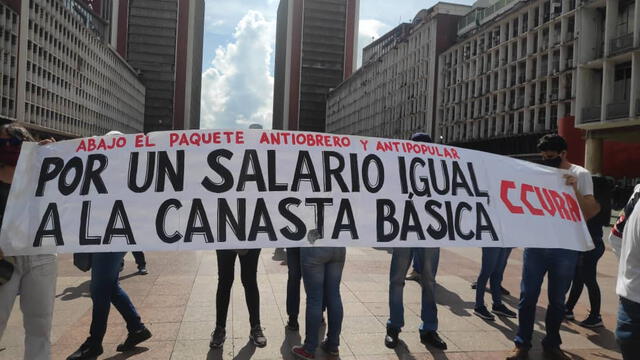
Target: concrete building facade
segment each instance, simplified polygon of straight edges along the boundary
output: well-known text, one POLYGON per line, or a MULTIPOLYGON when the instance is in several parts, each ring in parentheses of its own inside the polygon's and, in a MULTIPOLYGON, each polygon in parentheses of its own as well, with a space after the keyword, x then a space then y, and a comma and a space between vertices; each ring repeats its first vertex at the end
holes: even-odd
POLYGON ((455 42, 458 19, 470 10, 469 6, 446 3, 441 2, 429 9, 420 11, 411 23, 402 24, 363 49, 363 66, 346 81, 341 84, 329 94, 327 105, 327 132, 336 133, 406 139, 413 133, 418 131, 435 134, 435 96, 437 80, 438 55, 455 42))
MULTIPOLYGON (((585 0, 577 12, 582 35, 579 40, 580 50, 578 55, 576 127, 586 131, 586 166, 595 172, 603 172, 611 161, 611 142, 636 143, 616 150, 628 154, 627 159, 634 156, 635 164, 640 163, 640 10, 638 1, 630 0, 585 0)), ((635 176, 640 177, 640 169, 636 169, 635 176)), ((627 161, 627 167, 633 162, 627 161)))
POLYGON ((196 129, 200 127, 200 106, 204 20, 204 0, 124 0, 128 5, 128 35, 126 47, 126 57, 133 67, 140 71, 142 81, 147 89, 145 105, 144 128, 145 132, 179 129, 196 129))
POLYGON ((276 56, 274 90, 273 129, 316 131, 324 132, 326 128, 326 100, 329 90, 351 75, 356 66, 356 55, 358 24, 359 0, 280 0, 278 11, 276 42, 276 56))
POLYGON ((117 43, 117 29, 113 31, 109 24, 113 19, 114 2, 109 1, 49 0, 14 0, 0 3, 0 27, 3 31, 3 41, 0 45, 0 75, 2 79, 0 118, 3 122, 19 121, 38 133, 65 137, 88 136, 107 133, 110 129, 125 132, 137 132, 143 129, 145 88, 137 77, 137 72, 114 50, 117 43))
POLYGON ((475 4, 474 9, 459 23, 458 42, 440 56, 437 129, 444 142, 496 153, 522 155, 536 153, 536 141, 542 134, 557 131, 558 120, 574 114, 576 93, 575 62, 577 50, 576 13, 578 4, 576 0, 544 0, 536 1, 500 0, 475 4))

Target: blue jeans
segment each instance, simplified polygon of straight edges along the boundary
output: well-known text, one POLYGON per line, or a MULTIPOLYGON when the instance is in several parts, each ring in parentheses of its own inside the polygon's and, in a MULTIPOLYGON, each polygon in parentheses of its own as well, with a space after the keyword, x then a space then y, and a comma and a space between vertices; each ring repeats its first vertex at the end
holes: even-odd
POLYGON ((564 318, 565 306, 565 297, 573 278, 578 258, 579 252, 565 249, 533 249, 529 248, 524 250, 522 279, 521 284, 521 293, 518 312, 519 326, 515 340, 517 347, 529 349, 531 345, 537 302, 545 275, 548 271, 548 294, 549 304, 547 309, 545 323, 546 335, 542 342, 543 347, 550 349, 557 348, 562 344, 559 331, 564 318))
MULTIPOLYGON (((421 259, 417 254, 423 249, 422 248, 412 248, 411 253, 413 263, 412 268, 416 273, 421 274, 422 270, 422 266, 421 259)), ((438 251, 433 257, 432 265, 431 269, 434 277, 435 278, 439 264, 439 257, 440 253, 438 251)))
POLYGON ((133 332, 141 330, 144 326, 134 306, 125 291, 120 287, 118 278, 121 262, 125 255, 124 251, 116 253, 98 253, 92 254, 91 282, 90 289, 93 304, 92 315, 92 320, 90 328, 90 335, 88 342, 95 345, 101 345, 107 329, 107 324, 111 303, 118 310, 125 320, 129 332, 133 332))
POLYGON ((484 295, 487 281, 490 281, 490 285, 492 296, 493 304, 498 305, 502 304, 502 300, 501 285, 508 260, 512 248, 482 248, 482 264, 480 273, 477 280, 475 308, 485 306, 484 299, 484 295))
POLYGON ((389 301, 390 315, 387 326, 399 330, 404 326, 404 317, 403 294, 406 274, 410 266, 412 250, 422 265, 420 282, 422 287, 422 295, 421 318, 423 323, 420 328, 421 331, 436 331, 438 326, 437 311, 435 296, 435 275, 434 268, 437 270, 440 248, 421 248, 417 249, 405 248, 394 248, 393 251, 390 269, 389 301))
POLYGON ((319 331, 322 319, 323 298, 326 302, 328 314, 327 343, 330 348, 338 348, 343 316, 343 310, 340 292, 340 284, 346 256, 346 248, 316 247, 312 248, 300 248, 301 267, 305 290, 307 295, 306 318, 306 329, 304 345, 304 349, 311 354, 315 353, 318 343, 319 331))
POLYGON ((621 350, 622 355, 624 360, 636 359, 640 351, 640 303, 637 303, 622 297, 620 297, 620 302, 618 312, 616 332, 616 338, 621 350))

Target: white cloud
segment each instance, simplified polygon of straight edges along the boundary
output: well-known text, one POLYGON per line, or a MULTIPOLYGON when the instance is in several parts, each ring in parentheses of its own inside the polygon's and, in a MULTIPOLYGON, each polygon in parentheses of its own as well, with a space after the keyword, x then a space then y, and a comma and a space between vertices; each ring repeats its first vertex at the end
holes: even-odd
POLYGON ((273 78, 270 69, 275 33, 275 22, 266 20, 261 12, 249 10, 236 26, 234 34, 234 41, 223 47, 218 47, 210 68, 204 71, 202 80, 201 123, 203 128, 246 128, 253 123, 258 123, 267 128, 271 128, 272 114, 273 78))
POLYGON ((359 21, 358 55, 358 67, 361 66, 362 58, 362 49, 368 45, 376 39, 387 32, 392 27, 378 20, 374 19, 363 19, 359 21))

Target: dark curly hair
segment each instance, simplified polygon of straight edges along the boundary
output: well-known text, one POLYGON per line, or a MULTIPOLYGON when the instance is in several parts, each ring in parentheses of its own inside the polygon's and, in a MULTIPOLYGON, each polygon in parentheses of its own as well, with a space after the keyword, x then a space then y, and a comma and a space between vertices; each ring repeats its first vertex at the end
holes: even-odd
POLYGON ((540 138, 538 142, 537 147, 539 151, 555 151, 559 153, 568 150, 568 146, 566 140, 561 136, 557 134, 548 134, 540 138))

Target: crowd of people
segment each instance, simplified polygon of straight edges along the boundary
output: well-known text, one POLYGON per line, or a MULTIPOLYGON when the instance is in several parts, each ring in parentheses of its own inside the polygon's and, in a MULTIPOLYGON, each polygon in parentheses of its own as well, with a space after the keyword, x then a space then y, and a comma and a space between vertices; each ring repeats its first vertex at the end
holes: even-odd
MULTIPOLYGON (((515 347, 507 360, 527 359, 531 346, 537 303, 545 276, 549 301, 545 319, 545 336, 542 340, 542 348, 547 359, 570 359, 561 349, 560 327, 564 319, 574 319, 573 310, 585 286, 588 292, 591 309, 589 316, 578 324, 591 328, 603 326, 601 315, 601 295, 597 280, 597 265, 605 250, 603 224, 592 220, 601 210, 595 196, 591 174, 585 169, 567 161, 567 143, 558 134, 542 136, 538 144, 543 164, 565 170, 565 180, 574 190, 594 244, 594 249, 583 253, 565 249, 530 248, 524 249, 520 299, 516 311, 509 309, 501 300, 508 291, 502 287, 502 279, 512 249, 504 248, 483 248, 479 276, 472 286, 476 291, 474 314, 488 321, 494 321, 496 316, 518 319, 518 328, 514 336, 515 347), (485 293, 488 282, 492 300, 491 312, 485 304, 485 293)), ((301 281, 306 293, 305 336, 302 344, 290 350, 297 359, 314 359, 318 349, 332 356, 339 356, 340 336, 344 314, 340 292, 340 284, 346 257, 346 248, 313 246, 286 249, 288 272, 286 307, 288 317, 286 331, 299 332, 301 281), (327 329, 324 341, 319 341, 326 312, 327 329)), ((4 332, 15 301, 19 295, 24 320, 25 338, 24 360, 51 359, 51 343, 50 339, 56 288, 57 262, 55 255, 42 255, 5 257, 0 251, 0 339, 4 332)), ((447 344, 438 333, 438 318, 436 302, 436 277, 440 254, 440 248, 393 248, 389 272, 389 312, 384 343, 389 348, 397 348, 401 331, 405 324, 403 290, 407 280, 417 280, 421 286, 420 339, 423 344, 438 349, 447 349, 447 344)), ((112 303, 125 320, 128 334, 124 342, 116 347, 118 351, 126 352, 152 337, 128 295, 118 282, 125 252, 90 254, 92 319, 88 338, 67 360, 94 359, 103 353, 102 343, 107 329, 107 321, 112 303)), ((640 211, 633 211, 640 196, 639 184, 609 236, 613 250, 620 259, 617 287, 617 293, 620 297, 616 335, 624 360, 635 359, 640 353, 640 211)), ((223 347, 227 336, 226 326, 236 259, 240 262, 240 277, 244 290, 250 325, 250 339, 256 347, 264 347, 268 344, 260 320, 260 295, 257 280, 257 270, 261 249, 246 250, 217 250, 218 280, 216 299, 216 320, 210 343, 212 350, 223 347)), ((7 203, 7 194, 14 177, 14 173, 22 143, 35 140, 24 127, 14 124, 0 126, 0 223, 7 203)), ((143 253, 134 253, 140 275, 148 274, 143 253)), ((418 133, 411 137, 413 141, 432 142, 427 134, 418 133)), ((55 141, 48 139, 39 142, 44 145, 55 141)))

